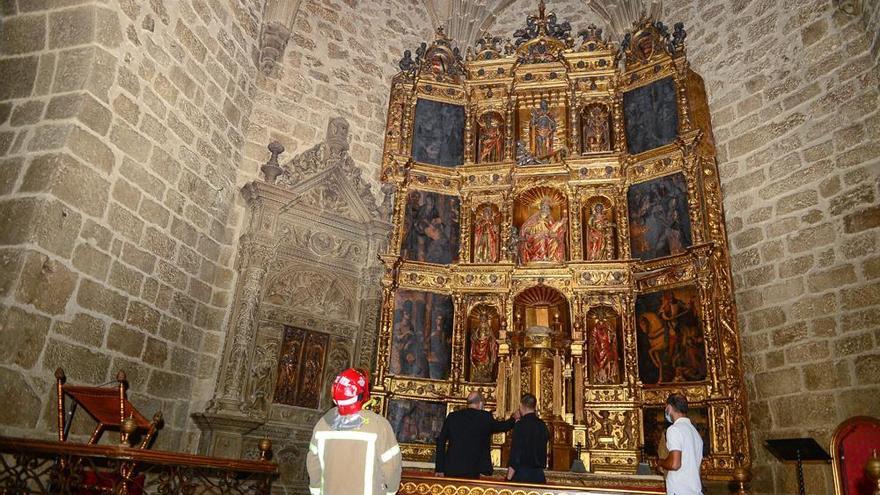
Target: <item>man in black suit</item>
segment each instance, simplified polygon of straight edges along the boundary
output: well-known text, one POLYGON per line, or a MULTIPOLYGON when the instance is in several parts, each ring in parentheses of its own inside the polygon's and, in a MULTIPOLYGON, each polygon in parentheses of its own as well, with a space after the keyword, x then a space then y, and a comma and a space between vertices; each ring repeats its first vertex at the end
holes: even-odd
POLYGON ((493 470, 490 455, 490 440, 493 433, 511 430, 516 422, 513 418, 503 421, 495 420, 491 413, 483 410, 484 402, 482 395, 478 392, 471 392, 467 399, 467 408, 452 412, 447 417, 437 439, 435 469, 438 476, 478 479, 480 474, 491 475, 493 470))
POLYGON ((547 461, 547 448, 549 433, 545 423, 535 414, 537 402, 535 395, 528 393, 522 396, 520 407, 521 417, 513 429, 510 455, 507 479, 515 482, 532 483, 546 483, 544 472, 547 461))

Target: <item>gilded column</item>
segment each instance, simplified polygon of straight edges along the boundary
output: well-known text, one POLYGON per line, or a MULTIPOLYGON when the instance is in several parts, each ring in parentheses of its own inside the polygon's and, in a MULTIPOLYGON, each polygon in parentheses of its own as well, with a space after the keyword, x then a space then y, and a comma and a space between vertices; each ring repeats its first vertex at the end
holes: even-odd
POLYGON ((505 161, 512 161, 515 157, 515 145, 517 137, 514 134, 514 129, 516 98, 513 96, 509 96, 507 105, 506 134, 506 144, 504 154, 505 161))
POLYGON ((473 262, 471 244, 472 221, 474 216, 474 211, 477 205, 473 204, 469 195, 465 195, 461 198, 460 213, 460 242, 459 263, 469 263, 473 262))
POLYGON ((583 232, 583 220, 581 214, 582 207, 579 192, 570 187, 568 188, 569 206, 569 224, 571 244, 570 249, 570 260, 575 261, 580 261, 584 259, 583 250, 582 248, 583 244, 582 238, 583 232))
POLYGON ((700 250, 696 255, 696 263, 699 270, 697 280, 700 299, 700 317, 703 323, 707 365, 710 381, 708 393, 712 397, 717 396, 722 392, 719 387, 718 369, 722 361, 719 354, 718 335, 712 293, 714 285, 712 271, 709 265, 708 253, 704 250, 700 250))
POLYGON ((454 323, 452 339, 451 373, 452 387, 453 394, 461 394, 461 385, 463 378, 464 340, 466 337, 466 320, 467 322, 466 307, 461 294, 457 293, 452 295, 454 304, 454 323))
POLYGON ((574 387, 573 396, 573 405, 574 423, 579 425, 584 423, 584 393, 585 381, 583 357, 584 346, 581 321, 582 319, 582 313, 578 313, 574 325, 574 333, 571 346, 574 387))
POLYGON ((502 215, 501 230, 501 249, 503 253, 501 260, 508 262, 513 262, 515 258, 515 254, 510 248, 511 240, 513 200, 511 192, 505 192, 500 206, 502 215))

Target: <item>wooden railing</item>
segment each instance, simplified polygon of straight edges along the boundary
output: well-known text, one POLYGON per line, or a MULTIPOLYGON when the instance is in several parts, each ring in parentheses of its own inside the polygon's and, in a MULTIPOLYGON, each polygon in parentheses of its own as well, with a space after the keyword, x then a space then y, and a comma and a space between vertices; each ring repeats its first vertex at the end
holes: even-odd
POLYGON ((0 495, 37 494, 83 495, 104 494, 114 495, 179 494, 195 495, 206 494, 270 494, 272 481, 277 473, 277 464, 267 460, 249 461, 200 456, 170 452, 135 449, 123 446, 78 444, 66 442, 53 442, 18 438, 0 437, 0 495))

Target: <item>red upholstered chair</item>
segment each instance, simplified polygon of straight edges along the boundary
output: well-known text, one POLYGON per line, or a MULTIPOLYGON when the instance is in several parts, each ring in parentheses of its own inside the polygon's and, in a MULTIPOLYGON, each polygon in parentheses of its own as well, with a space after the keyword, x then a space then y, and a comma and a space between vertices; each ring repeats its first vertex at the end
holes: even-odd
POLYGON ((880 456, 880 419, 867 416, 857 416, 848 419, 839 425, 833 435, 831 443, 831 452, 836 495, 872 495, 876 486, 865 472, 865 466, 875 450, 880 456))

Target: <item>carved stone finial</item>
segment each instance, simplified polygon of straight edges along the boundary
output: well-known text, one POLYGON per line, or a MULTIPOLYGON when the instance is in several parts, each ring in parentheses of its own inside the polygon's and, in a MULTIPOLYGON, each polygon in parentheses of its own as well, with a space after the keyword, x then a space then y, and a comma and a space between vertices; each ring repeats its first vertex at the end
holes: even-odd
POLYGON ((290 30, 283 24, 279 22, 273 21, 263 25, 260 43, 260 69, 267 76, 272 74, 275 68, 279 66, 284 54, 286 46, 291 34, 290 30))
POLYGON ((267 147, 271 154, 271 155, 267 162, 261 167, 261 171, 263 172, 266 183, 274 184, 276 179, 284 170, 278 165, 278 156, 285 151, 284 147, 279 141, 275 140, 270 143, 267 147))
POLYGON ((345 118, 341 117, 334 117, 329 120, 327 128, 326 139, 327 151, 329 155, 328 158, 341 156, 349 150, 349 124, 345 118))

